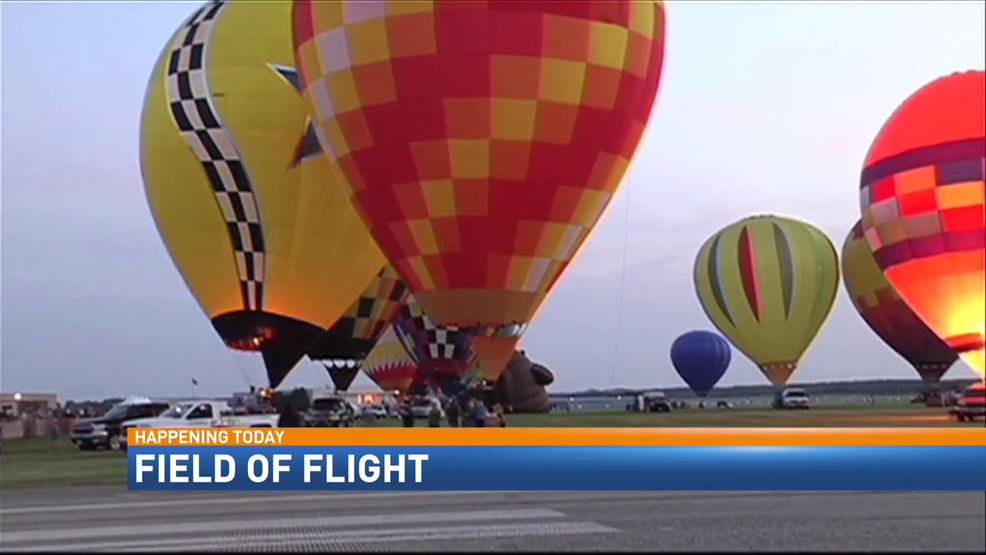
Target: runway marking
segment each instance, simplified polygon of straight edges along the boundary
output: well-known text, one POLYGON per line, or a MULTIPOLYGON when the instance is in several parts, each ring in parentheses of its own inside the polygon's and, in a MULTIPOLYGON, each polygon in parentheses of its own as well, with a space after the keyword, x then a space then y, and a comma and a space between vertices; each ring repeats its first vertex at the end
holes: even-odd
POLYGON ((305 494, 281 496, 221 497, 195 498, 153 501, 117 502, 93 503, 69 505, 42 505, 8 508, 0 507, 0 515, 8 515, 99 510, 132 509, 167 507, 181 507, 211 505, 223 505, 247 503, 266 503, 358 499, 381 499, 403 497, 449 497, 496 493, 501 494, 518 492, 478 492, 456 491, 435 491, 433 492, 362 492, 323 494, 305 494))
POLYGON ((439 522, 456 523, 559 518, 565 517, 563 513, 549 509, 528 509, 442 512, 385 513, 323 517, 312 517, 281 519, 212 521, 204 522, 176 522, 164 524, 147 524, 120 526, 92 527, 73 529, 63 528, 2 532, 3 543, 42 541, 53 542, 94 538, 163 535, 174 536, 200 533, 242 533, 289 528, 345 527, 431 523, 439 522))
POLYGON ((533 524, 491 524, 480 527, 450 526, 402 529, 343 531, 305 532, 246 537, 223 540, 214 537, 204 538, 192 538, 65 544, 52 544, 13 548, 20 552, 57 550, 62 551, 136 551, 181 552, 210 549, 225 550, 236 548, 283 548, 287 546, 320 544, 324 546, 351 543, 385 543, 489 539, 495 538, 615 533, 617 529, 591 522, 560 522, 533 524))
MULTIPOLYGON (((36 505, 21 507, 0 507, 0 516, 6 515, 41 514, 67 512, 178 507, 221 505, 235 505, 243 503, 280 503, 343 500, 352 499, 359 500, 409 498, 464 497, 518 495, 536 495, 559 496, 584 495, 592 497, 622 496, 632 492, 568 491, 409 491, 405 492, 346 492, 311 494, 297 494, 277 496, 252 496, 194 497, 155 501, 102 502, 67 505, 62 504, 36 505)), ((795 497, 804 495, 825 496, 837 496, 851 494, 855 492, 803 492, 725 491, 720 492, 706 491, 681 492, 677 491, 638 491, 633 493, 633 498, 673 500, 679 498, 692 499, 702 497, 747 497, 780 496, 795 497)), ((867 494, 894 495, 907 492, 870 492, 867 494)), ((132 494, 142 492, 128 492, 132 494)))
MULTIPOLYGON (((532 494, 554 496, 584 495, 593 496, 622 496, 632 492, 578 491, 516 491, 417 491, 395 492, 343 492, 312 494, 302 493, 277 496, 232 496, 218 492, 209 496, 153 501, 112 501, 66 505, 58 503, 17 507, 0 507, 0 515, 11 515, 104 510, 131 509, 223 505, 246 503, 270 503, 360 499, 384 499, 395 498, 464 497, 518 495, 527 495, 532 494)), ((752 491, 694 492, 666 491, 632 491, 633 497, 692 498, 697 496, 734 497, 764 495, 783 495, 785 493, 752 491)), ((140 494, 145 492, 126 492, 132 495, 140 494)), ((811 492, 787 492, 797 494, 811 492)), ((146 492, 152 495, 157 492, 146 492)))

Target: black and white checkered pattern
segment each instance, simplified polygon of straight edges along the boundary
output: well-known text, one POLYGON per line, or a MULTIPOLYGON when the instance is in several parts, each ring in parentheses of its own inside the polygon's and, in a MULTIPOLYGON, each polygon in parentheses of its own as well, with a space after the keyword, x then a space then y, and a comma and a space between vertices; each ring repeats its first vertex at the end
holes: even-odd
MULTIPOLYGON (((423 347, 427 349, 428 357, 432 359, 455 359, 457 355, 456 348, 463 349, 468 343, 468 331, 464 331, 456 326, 438 326, 426 315, 419 310, 415 310, 409 319, 412 323, 413 328, 420 331, 426 338, 426 343, 423 347)), ((404 310, 408 309, 405 304, 404 310)))
POLYGON ((459 331, 453 328, 436 328, 426 331, 429 341, 428 346, 429 352, 432 358, 441 359, 449 359, 454 357, 456 342, 459 331))
POLYGON ((198 9, 179 31, 177 41, 170 53, 168 67, 167 94, 173 118, 183 137, 201 162, 226 223, 231 243, 233 247, 241 285, 244 310, 261 310, 266 252, 259 211, 249 176, 231 135, 223 126, 213 105, 206 67, 206 51, 211 29, 227 2, 223 0, 213 0, 198 9))

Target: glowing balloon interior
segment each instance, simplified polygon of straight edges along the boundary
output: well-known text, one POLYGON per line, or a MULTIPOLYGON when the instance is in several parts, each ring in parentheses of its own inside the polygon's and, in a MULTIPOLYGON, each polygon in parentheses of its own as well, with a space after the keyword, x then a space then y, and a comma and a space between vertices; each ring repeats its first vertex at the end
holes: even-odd
POLYGON ((984 299, 984 248, 986 244, 986 183, 986 93, 986 74, 982 70, 951 74, 930 82, 904 101, 881 128, 867 155, 860 179, 860 200, 863 232, 876 260, 888 280, 914 312, 972 367, 984 374, 986 303, 984 299))

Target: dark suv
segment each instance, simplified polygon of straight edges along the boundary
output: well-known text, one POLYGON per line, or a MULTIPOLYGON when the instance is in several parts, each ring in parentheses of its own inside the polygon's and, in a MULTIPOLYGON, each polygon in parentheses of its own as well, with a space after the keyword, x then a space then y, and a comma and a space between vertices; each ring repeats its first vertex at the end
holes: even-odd
POLYGON ((125 401, 114 406, 102 416, 96 418, 77 420, 70 434, 71 441, 81 450, 92 450, 102 448, 117 450, 121 447, 120 435, 121 431, 121 426, 124 422, 140 418, 156 417, 170 407, 169 403, 143 399, 125 401))
POLYGON ((352 406, 344 399, 340 397, 325 397, 314 399, 304 415, 305 425, 309 427, 352 427, 355 419, 355 412, 352 406))

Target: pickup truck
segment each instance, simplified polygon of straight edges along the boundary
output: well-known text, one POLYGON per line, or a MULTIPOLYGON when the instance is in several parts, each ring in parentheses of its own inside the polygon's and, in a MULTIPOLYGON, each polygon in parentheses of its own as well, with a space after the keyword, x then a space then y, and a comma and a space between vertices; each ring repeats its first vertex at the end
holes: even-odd
POLYGON ((126 438, 121 439, 121 430, 124 423, 137 419, 153 417, 167 410, 171 404, 163 401, 153 401, 147 398, 137 397, 130 397, 113 407, 106 413, 100 417, 79 420, 75 422, 70 434, 71 442, 81 450, 91 450, 101 448, 105 448, 113 450, 119 449, 126 438))
POLYGON ((968 421, 972 422, 977 418, 981 418, 986 419, 986 383, 982 382, 977 382, 967 388, 955 406, 951 407, 949 411, 953 418, 960 422, 968 421))
POLYGON ((260 414, 234 415, 232 410, 226 401, 203 400, 197 401, 178 403, 157 417, 131 420, 123 423, 122 428, 122 440, 125 448, 127 428, 136 427, 277 427, 278 414, 260 414))

